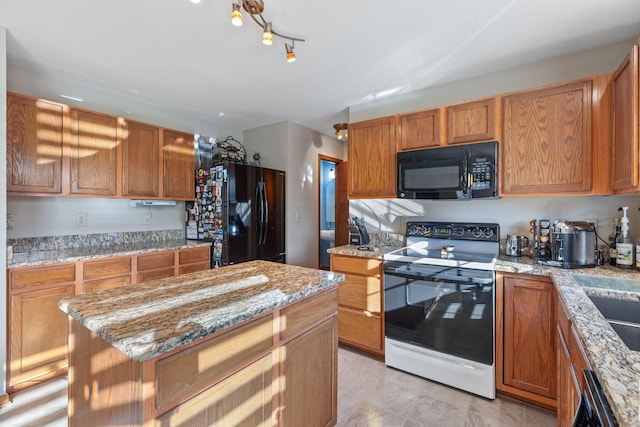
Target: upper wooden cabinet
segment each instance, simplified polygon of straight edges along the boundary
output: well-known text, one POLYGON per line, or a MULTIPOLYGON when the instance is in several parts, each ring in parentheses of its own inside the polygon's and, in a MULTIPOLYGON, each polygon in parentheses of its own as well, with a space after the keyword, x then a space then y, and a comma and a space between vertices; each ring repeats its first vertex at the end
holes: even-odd
POLYGON ((163 197, 173 199, 194 199, 194 144, 193 135, 165 129, 163 132, 163 143, 162 147, 163 165, 163 197))
POLYGON ((349 125, 349 132, 348 155, 349 169, 348 194, 349 198, 381 198, 396 197, 396 125, 397 115, 382 118, 355 123, 349 125))
POLYGON ((639 93, 638 78, 639 72, 638 45, 635 45, 619 67, 614 73, 611 80, 612 116, 611 188, 617 193, 624 193, 640 190, 639 173, 639 154, 640 148, 638 131, 639 117, 639 93))
POLYGON ((442 141, 441 128, 441 109, 434 109, 399 115, 399 144, 398 151, 432 147, 440 145, 442 141))
POLYGON ((193 136, 186 133, 128 120, 96 112, 70 107, 66 105, 12 93, 7 93, 7 191, 9 195, 63 196, 167 199, 174 200, 191 200, 194 196, 194 153, 193 136))
POLYGON ((57 195, 62 194, 62 176, 63 148, 67 140, 67 107, 62 104, 11 94, 7 94, 7 192, 12 193, 29 193, 57 195))
POLYGON ((447 144, 453 144, 466 143, 492 140, 496 140, 496 103, 494 97, 480 100, 453 105, 447 107, 447 144))
POLYGON ((123 128, 122 148, 123 156, 123 185, 122 194, 126 196, 155 198, 159 196, 159 128, 148 124, 131 121, 123 121, 123 128))
POLYGON ((118 131, 118 121, 115 117, 83 110, 71 109, 71 139, 70 143, 71 153, 71 193, 112 196, 116 195, 117 184, 116 180, 117 154, 118 141, 117 137, 118 131))
POLYGON ((504 98, 504 132, 501 153, 501 182, 503 195, 532 195, 589 194, 592 190, 593 163, 592 154, 592 80, 587 80, 515 93, 504 98))

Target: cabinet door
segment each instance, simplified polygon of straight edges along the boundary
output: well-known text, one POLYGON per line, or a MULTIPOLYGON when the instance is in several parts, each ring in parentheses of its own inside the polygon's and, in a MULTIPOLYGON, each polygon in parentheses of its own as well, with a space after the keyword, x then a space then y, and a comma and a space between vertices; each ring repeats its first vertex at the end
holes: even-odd
POLYGON ((495 100, 492 98, 455 105, 447 107, 447 144, 453 144, 492 140, 496 138, 495 129, 495 100))
POLYGON ((75 194, 98 195, 112 196, 116 194, 116 164, 117 134, 118 122, 116 117, 80 110, 73 109, 71 113, 71 193, 75 194))
POLYGON ((146 197, 159 197, 159 171, 160 167, 159 158, 159 128, 142 123, 128 121, 124 123, 122 140, 123 152, 123 196, 146 197))
POLYGON ((9 372, 8 379, 9 387, 18 389, 57 375, 63 374, 67 367, 67 352, 68 336, 67 315, 58 308, 58 302, 63 298, 68 297, 74 294, 74 285, 70 285, 10 296, 9 327, 10 334, 9 341, 9 372))
MULTIPOLYGON (((224 425, 242 427, 267 427, 272 425, 273 356, 269 354, 250 365, 163 415, 159 419, 158 425, 165 426, 187 426, 194 425, 207 426, 224 425)), ((305 423, 298 425, 309 425, 305 423)))
POLYGON ((60 194, 62 190, 62 170, 63 148, 68 134, 66 131, 65 106, 61 104, 9 94, 7 98, 7 191, 19 193, 37 193, 60 194))
POLYGON ((193 200, 194 196, 194 146, 193 135, 183 133, 165 129, 163 132, 163 190, 163 197, 173 199, 178 199, 193 200))
POLYGON ((611 173, 611 185, 613 190, 619 192, 623 190, 637 190, 639 185, 639 152, 640 148, 638 131, 639 97, 638 75, 639 71, 638 48, 637 44, 615 72, 611 78, 612 108, 612 150, 611 173))
POLYGON ((571 427, 574 415, 579 405, 581 391, 579 382, 576 376, 576 373, 572 364, 571 354, 569 348, 563 336, 561 328, 558 325, 557 332, 557 350, 558 386, 557 392, 558 408, 557 413, 558 427, 571 427))
POLYGON ((504 340, 503 357, 503 383, 511 387, 538 395, 554 399, 556 395, 556 357, 555 340, 556 328, 555 289, 549 280, 517 276, 513 276, 504 276, 503 327, 504 340))
POLYGON ((399 150, 407 150, 432 147, 441 145, 441 114, 440 109, 431 109, 433 110, 422 111, 414 113, 400 115, 400 145, 399 150))
POLYGON ((504 136, 502 146, 502 194, 525 195, 541 194, 556 195, 570 193, 579 194, 589 193, 592 188, 592 158, 591 113, 592 81, 584 81, 518 93, 504 98, 504 136))
POLYGON ((292 426, 322 427, 336 424, 337 419, 336 406, 337 392, 337 335, 336 318, 334 317, 324 323, 290 342, 281 349, 281 361, 280 388, 282 392, 280 425, 284 427, 292 426))
POLYGON ((126 276, 121 276, 104 279, 89 281, 83 283, 83 293, 90 293, 97 292, 102 290, 114 288, 124 286, 131 284, 131 275, 124 275, 126 276))
POLYGON ((396 117, 392 116, 353 124, 349 126, 349 153, 348 157, 349 171, 349 197, 356 198, 396 197, 396 148, 395 139, 396 117))

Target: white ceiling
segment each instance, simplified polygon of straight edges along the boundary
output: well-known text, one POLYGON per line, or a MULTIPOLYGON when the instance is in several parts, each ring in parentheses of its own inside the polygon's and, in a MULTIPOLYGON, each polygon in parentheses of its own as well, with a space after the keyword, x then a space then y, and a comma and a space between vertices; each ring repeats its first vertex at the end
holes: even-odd
POLYGON ((230 25, 231 0, 203 0, 197 5, 188 0, 1 0, 0 5, 0 25, 7 29, 8 64, 65 78, 150 105, 170 108, 201 120, 241 130, 287 120, 330 135, 333 123, 348 119, 348 107, 386 96, 404 93, 630 39, 640 36, 640 0, 400 0, 327 0, 309 1, 265 0, 265 17, 272 21, 275 31, 306 39, 305 43, 296 43, 297 62, 285 63, 283 40, 276 38, 270 47, 261 44, 261 29, 246 16, 242 28, 230 25))

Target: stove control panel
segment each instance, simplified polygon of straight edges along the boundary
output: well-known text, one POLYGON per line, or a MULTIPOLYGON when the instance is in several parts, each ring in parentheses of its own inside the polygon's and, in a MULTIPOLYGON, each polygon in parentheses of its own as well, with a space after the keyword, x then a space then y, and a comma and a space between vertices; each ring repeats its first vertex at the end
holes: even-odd
POLYGON ((436 238, 446 239, 499 242, 499 224, 495 223, 461 223, 439 222, 408 222, 406 229, 406 237, 413 237, 436 238))

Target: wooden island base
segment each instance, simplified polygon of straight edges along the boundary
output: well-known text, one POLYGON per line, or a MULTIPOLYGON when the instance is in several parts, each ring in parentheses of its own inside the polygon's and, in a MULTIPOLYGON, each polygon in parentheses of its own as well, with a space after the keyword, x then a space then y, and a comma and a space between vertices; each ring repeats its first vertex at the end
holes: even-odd
POLYGON ((70 317, 69 422, 70 426, 140 425, 147 426, 334 426, 337 415, 337 287, 328 289, 152 359, 141 362, 134 361, 70 317))

